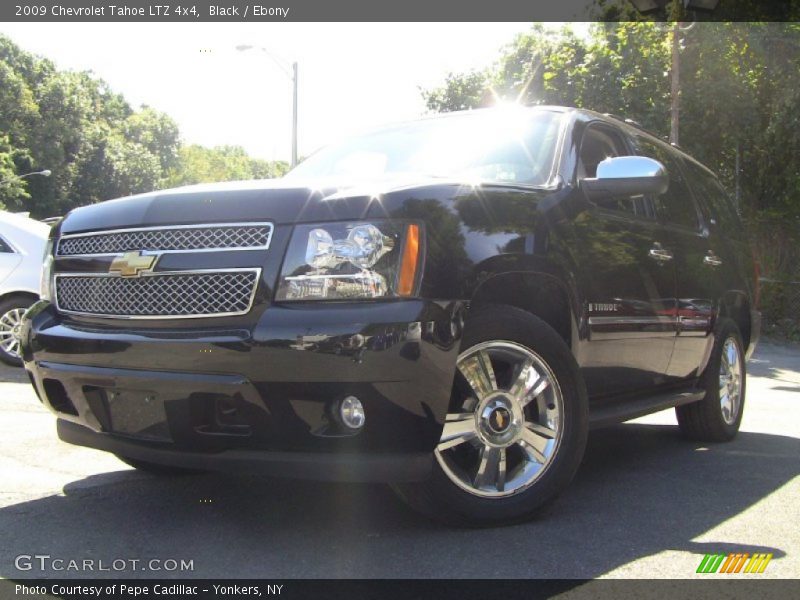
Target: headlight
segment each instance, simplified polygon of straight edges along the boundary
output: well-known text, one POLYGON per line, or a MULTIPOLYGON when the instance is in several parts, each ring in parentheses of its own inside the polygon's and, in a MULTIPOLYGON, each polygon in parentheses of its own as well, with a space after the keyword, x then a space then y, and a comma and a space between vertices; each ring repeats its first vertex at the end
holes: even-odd
POLYGON ((54 260, 53 254, 54 242, 52 238, 46 242, 43 258, 43 264, 41 273, 40 288, 40 298, 43 300, 52 301, 53 297, 52 290, 52 284, 54 260))
POLYGON ((290 242, 283 267, 276 296, 276 301, 297 300, 337 300, 408 296, 413 295, 419 274, 418 263, 420 259, 420 228, 415 223, 377 222, 337 223, 296 226, 290 242))

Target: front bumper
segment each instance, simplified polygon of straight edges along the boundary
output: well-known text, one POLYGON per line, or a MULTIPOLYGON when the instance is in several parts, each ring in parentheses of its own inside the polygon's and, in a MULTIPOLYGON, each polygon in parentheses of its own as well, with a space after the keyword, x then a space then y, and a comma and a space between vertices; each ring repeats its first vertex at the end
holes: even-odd
POLYGON ((112 435, 97 433, 88 428, 59 418, 57 422, 58 435, 61 440, 72 444, 88 447, 147 462, 198 470, 261 474, 280 477, 349 482, 390 482, 421 481, 429 476, 432 464, 432 453, 380 454, 328 454, 308 452, 290 452, 243 450, 230 450, 214 453, 191 451, 142 443, 112 435))
POLYGON ((252 329, 222 329, 218 326, 179 330, 100 327, 57 314, 51 305, 32 310, 23 332, 23 359, 40 400, 59 417, 58 432, 64 441, 150 462, 198 469, 261 472, 275 475, 351 481, 404 481, 424 479, 430 472, 432 451, 439 439, 449 402, 460 335, 458 307, 419 300, 354 304, 271 306, 252 329), (365 407, 366 424, 357 434, 346 430, 335 418, 336 402, 351 394, 359 398, 365 407))

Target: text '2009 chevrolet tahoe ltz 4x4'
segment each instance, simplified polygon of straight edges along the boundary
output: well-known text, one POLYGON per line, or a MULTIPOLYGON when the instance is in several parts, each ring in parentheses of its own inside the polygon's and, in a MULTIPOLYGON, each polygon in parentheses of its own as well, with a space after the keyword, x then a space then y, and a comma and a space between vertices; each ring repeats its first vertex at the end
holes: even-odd
POLYGON ((321 150, 280 180, 194 186, 139 195, 73 210, 52 233, 41 302, 28 312, 23 335, 23 359, 40 399, 58 416, 58 435, 64 441, 112 452, 135 467, 151 471, 210 470, 261 472, 280 476, 389 483, 414 507, 452 523, 489 524, 525 519, 568 484, 582 459, 589 426, 614 423, 675 406, 682 433, 703 441, 729 441, 739 429, 745 397, 745 362, 759 336, 754 263, 735 210, 713 173, 684 153, 629 123, 583 110, 539 107, 458 113, 382 129, 321 150))

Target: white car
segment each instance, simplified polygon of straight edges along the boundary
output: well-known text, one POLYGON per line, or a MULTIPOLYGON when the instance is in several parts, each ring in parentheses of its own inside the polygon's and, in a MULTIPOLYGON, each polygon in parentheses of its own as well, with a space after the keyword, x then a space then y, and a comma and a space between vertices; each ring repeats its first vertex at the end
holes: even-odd
POLYGON ((29 306, 38 300, 44 249, 50 232, 50 226, 23 215, 0 211, 0 359, 5 363, 18 366, 22 364, 20 356, 19 332, 22 316, 29 306))

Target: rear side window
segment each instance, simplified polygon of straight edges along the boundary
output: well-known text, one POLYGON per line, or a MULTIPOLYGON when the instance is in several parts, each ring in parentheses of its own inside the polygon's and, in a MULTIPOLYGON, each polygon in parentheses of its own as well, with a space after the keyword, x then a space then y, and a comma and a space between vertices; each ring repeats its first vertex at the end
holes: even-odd
POLYGON ((13 250, 7 242, 1 237, 0 238, 0 253, 13 253, 13 250))
POLYGON ((667 170, 669 179, 669 186, 667 191, 655 199, 658 211, 663 215, 667 223, 696 231, 699 229, 698 214, 688 185, 685 179, 678 159, 669 148, 642 136, 636 136, 636 144, 640 154, 657 160, 663 164, 667 170))
MULTIPOLYGON (((578 180, 585 178, 596 178, 597 166, 607 158, 632 155, 619 132, 605 125, 590 125, 585 132, 581 144, 576 175, 578 180)), ((643 196, 619 197, 610 195, 604 198, 593 200, 600 209, 626 214, 645 219, 656 219, 656 214, 652 200, 643 196)))
POLYGON ((741 231, 741 225, 740 220, 727 193, 718 180, 713 174, 692 161, 685 161, 690 182, 701 204, 701 208, 708 218, 717 222, 723 230, 730 234, 734 234, 741 231))

